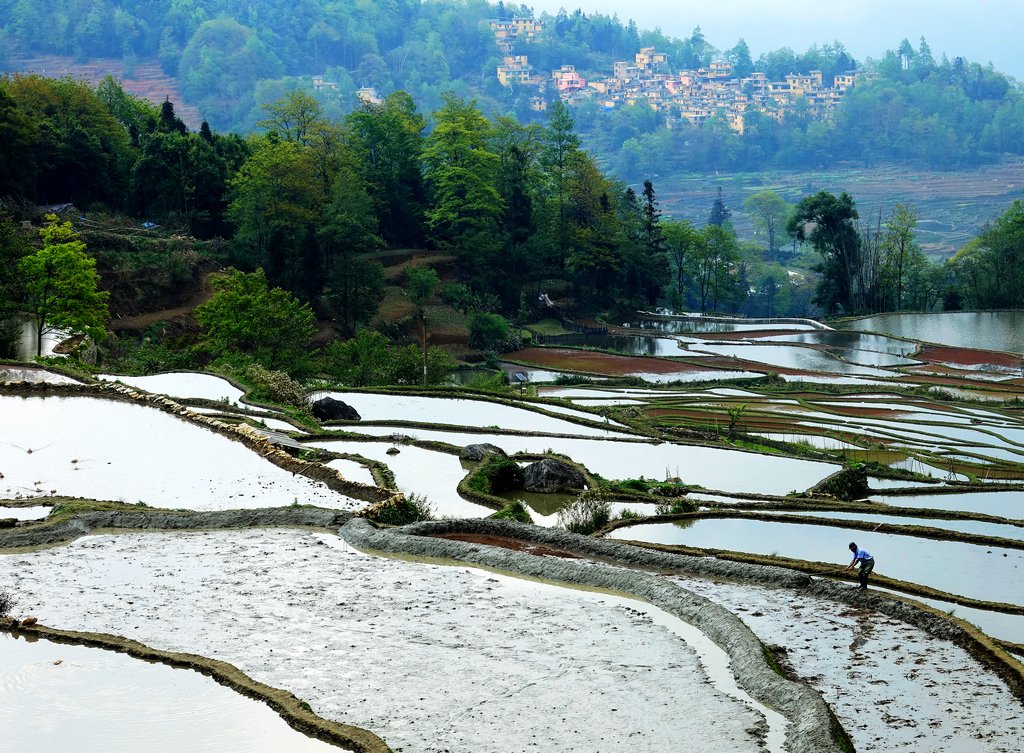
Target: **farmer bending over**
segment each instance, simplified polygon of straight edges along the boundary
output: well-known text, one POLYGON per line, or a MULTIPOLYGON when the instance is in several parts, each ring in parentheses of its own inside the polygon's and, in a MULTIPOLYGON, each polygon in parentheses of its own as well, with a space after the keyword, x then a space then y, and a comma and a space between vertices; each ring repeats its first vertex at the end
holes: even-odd
POLYGON ((863 549, 858 548, 855 542, 851 542, 848 547, 855 557, 847 569, 852 569, 858 561, 861 562, 859 572, 860 590, 866 590, 868 578, 873 570, 875 563, 874 559, 870 553, 863 549))

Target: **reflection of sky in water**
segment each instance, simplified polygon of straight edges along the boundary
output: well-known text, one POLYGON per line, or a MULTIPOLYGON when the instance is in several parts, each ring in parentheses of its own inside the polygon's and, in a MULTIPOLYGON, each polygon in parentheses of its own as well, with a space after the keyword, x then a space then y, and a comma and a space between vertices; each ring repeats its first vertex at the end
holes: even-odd
POLYGON ((875 555, 876 573, 981 600, 1024 604, 1024 551, 902 536, 834 527, 734 519, 696 520, 693 525, 685 528, 671 524, 647 524, 619 529, 612 534, 613 538, 736 551, 765 555, 777 554, 781 556, 845 566, 850 560, 847 544, 852 540, 875 555))
POLYGON ((69 751, 76 753, 177 753, 184 750, 193 753, 269 753, 285 750, 296 753, 329 753, 340 749, 296 731, 264 703, 246 697, 197 672, 143 661, 112 651, 36 640, 31 642, 0 634, 0 727, 3 731, 4 750, 69 751))
POLYGON ((340 495, 319 483, 276 466, 243 444, 146 405, 84 397, 0 397, 0 495, 11 497, 50 493, 155 506, 207 510, 279 506, 297 502, 337 508, 361 508, 365 504, 340 495))
POLYGON ((958 347, 1008 351, 1019 353, 1024 352, 1024 311, 1000 311, 996 312, 947 312, 928 314, 888 314, 870 317, 846 323, 842 326, 854 330, 878 332, 958 347))
MULTIPOLYGON (((327 394, 352 406, 365 421, 405 421, 483 427, 491 426, 510 429, 582 435, 622 435, 618 432, 595 428, 563 420, 527 409, 478 400, 425 397, 406 395, 347 392, 333 392, 327 394)), ((587 416, 592 421, 600 423, 604 419, 599 416, 587 416)))
POLYGON ((775 366, 802 370, 841 374, 880 377, 894 376, 894 372, 846 363, 821 351, 799 346, 779 345, 775 346, 738 343, 708 343, 692 347, 707 352, 775 366))
MULTIPOLYGON (((543 453, 549 450, 567 455, 591 471, 607 478, 619 479, 643 477, 660 480, 670 476, 679 476, 686 483, 699 484, 707 488, 781 495, 810 487, 839 467, 832 464, 698 446, 600 440, 449 432, 408 427, 368 426, 353 425, 345 427, 346 431, 378 436, 387 436, 395 432, 415 438, 439 440, 458 446, 479 443, 492 443, 509 453, 520 452, 543 453)), ((342 452, 365 454, 358 449, 363 443, 327 442, 307 442, 311 446, 342 452)), ((425 464, 424 473, 434 473, 425 464)))

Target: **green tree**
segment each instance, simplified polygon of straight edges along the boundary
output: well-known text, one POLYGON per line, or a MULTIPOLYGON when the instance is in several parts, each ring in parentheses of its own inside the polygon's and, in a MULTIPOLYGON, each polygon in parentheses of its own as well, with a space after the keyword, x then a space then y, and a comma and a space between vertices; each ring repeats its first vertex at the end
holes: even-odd
POLYGON ((540 159, 549 198, 546 220, 549 243, 556 266, 556 271, 561 272, 570 244, 571 224, 569 218, 569 208, 571 181, 578 167, 582 154, 579 137, 574 132, 574 120, 567 106, 559 99, 549 110, 548 123, 544 131, 540 159))
POLYGON ((419 245, 424 237, 425 188, 421 171, 421 159, 426 121, 418 112, 411 96, 404 91, 390 94, 380 106, 367 106, 349 115, 345 122, 349 132, 349 142, 360 164, 360 170, 374 205, 374 213, 379 219, 379 235, 389 245, 419 245))
POLYGON ((325 354, 326 367, 332 378, 347 386, 362 387, 387 384, 390 376, 394 348, 391 342, 381 333, 365 328, 360 328, 353 337, 343 341, 330 343, 325 354))
POLYGON ((721 186, 717 191, 717 195, 709 215, 708 224, 713 226, 722 227, 730 222, 731 215, 731 211, 726 205, 723 199, 721 186))
POLYGON ((285 290, 270 287, 262 268, 248 274, 232 269, 226 275, 213 278, 214 296, 195 310, 195 316, 204 329, 203 345, 216 357, 242 354, 270 369, 283 370, 293 374, 303 372, 307 363, 306 347, 316 331, 312 310, 285 290))
POLYGON ((674 308, 681 308, 686 284, 686 277, 691 256, 698 252, 698 248, 704 241, 703 235, 687 220, 665 222, 663 226, 663 234, 668 255, 671 263, 674 282, 674 308))
POLYGON ((488 146, 492 127, 473 102, 468 103, 447 94, 443 108, 435 114, 435 128, 428 138, 423 155, 426 181, 431 202, 426 215, 429 228, 438 246, 452 250, 468 268, 474 271, 482 271, 495 260, 500 219, 504 212, 504 203, 498 189, 499 158, 488 146))
POLYGON ((783 232, 790 212, 790 206, 782 197, 770 189, 766 189, 749 196, 744 202, 744 209, 751 215, 756 232, 764 234, 767 242, 768 260, 776 260, 783 236, 783 232))
POLYGON ((95 340, 101 340, 106 336, 105 326, 109 316, 107 305, 109 293, 99 290, 99 277, 96 271, 96 261, 85 252, 85 244, 74 231, 70 222, 61 222, 56 215, 50 214, 40 232, 43 242, 42 248, 20 260, 18 269, 23 288, 22 310, 34 321, 37 343, 37 356, 40 355, 44 335, 57 329, 65 329, 86 334, 95 340))
POLYGON ((709 303, 713 311, 719 310, 719 304, 731 296, 734 280, 734 266, 738 258, 738 248, 734 234, 725 228, 710 224, 702 229, 703 238, 701 243, 695 246, 691 255, 694 271, 693 276, 699 295, 701 313, 707 313, 709 303))
POLYGON ((468 325, 470 346, 483 350, 498 351, 508 339, 510 332, 510 326, 507 320, 499 314, 479 311, 473 313, 469 316, 468 325))
POLYGON ((300 251, 308 235, 312 232, 322 198, 321 186, 315 178, 309 151, 297 142, 268 139, 259 143, 230 183, 231 198, 227 216, 237 228, 236 243, 247 251, 252 266, 265 266, 267 279, 274 285, 284 284, 290 289, 314 289, 318 292, 322 285, 306 284, 300 251))
POLYGON ((787 224, 787 230, 793 233, 800 242, 808 240, 823 260, 820 269, 822 276, 814 302, 821 306, 829 315, 833 315, 840 309, 847 313, 853 313, 863 308, 863 289, 861 276, 860 239, 855 222, 859 217, 852 198, 844 192, 838 196, 822 191, 804 198, 797 205, 787 224))
POLYGON ((407 269, 406 276, 408 293, 416 308, 417 317, 420 321, 421 327, 421 342, 423 358, 422 366, 423 384, 428 384, 427 340, 425 304, 432 298, 439 283, 439 278, 435 270, 429 267, 415 266, 407 269))

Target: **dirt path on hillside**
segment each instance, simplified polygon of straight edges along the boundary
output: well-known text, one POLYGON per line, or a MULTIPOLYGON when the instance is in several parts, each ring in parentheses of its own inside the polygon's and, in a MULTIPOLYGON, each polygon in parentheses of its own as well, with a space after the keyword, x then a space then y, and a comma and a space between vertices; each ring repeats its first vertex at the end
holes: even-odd
POLYGON ((216 273, 208 273, 202 277, 199 289, 191 299, 180 306, 147 313, 113 319, 109 325, 112 330, 143 330, 151 324, 161 321, 168 321, 189 315, 196 308, 209 300, 213 294, 211 282, 211 276, 216 273))

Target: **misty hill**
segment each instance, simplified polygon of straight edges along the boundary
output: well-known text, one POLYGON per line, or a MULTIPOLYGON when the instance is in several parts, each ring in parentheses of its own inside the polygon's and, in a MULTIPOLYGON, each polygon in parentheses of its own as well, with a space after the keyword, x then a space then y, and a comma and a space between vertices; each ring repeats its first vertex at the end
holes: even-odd
POLYGON ((686 39, 670 38, 602 14, 564 13, 538 15, 533 33, 503 34, 513 20, 533 18, 528 7, 480 2, 395 0, 373 3, 350 0, 259 1, 243 4, 227 0, 201 3, 161 0, 125 7, 101 0, 78 2, 0 0, 4 24, 2 54, 8 70, 21 70, 27 55, 64 55, 82 63, 102 58, 119 60, 129 81, 144 64, 157 60, 165 73, 177 78, 183 98, 217 129, 251 131, 262 116, 261 106, 298 87, 314 94, 331 116, 339 116, 399 89, 409 92, 424 112, 439 108, 445 91, 477 99, 488 114, 512 113, 521 121, 544 120, 544 110, 559 97, 571 103, 581 137, 602 163, 629 181, 681 171, 822 167, 849 160, 866 166, 883 161, 905 161, 932 168, 951 169, 1024 153, 1024 106, 1019 85, 995 70, 960 58, 935 60, 926 42, 904 43, 869 65, 853 59, 839 42, 811 46, 803 55, 784 48, 753 59, 742 39, 729 48, 717 48, 697 29, 686 39), (696 115, 675 104, 630 95, 615 101, 596 84, 614 78, 617 65, 631 65, 642 49, 653 50, 662 62, 653 73, 678 79, 680 71, 697 73, 721 62, 728 65, 733 88, 746 97, 753 72, 770 82, 817 74, 829 85, 839 77, 859 71, 855 84, 828 108, 819 107, 814 94, 799 92, 779 111, 760 105, 742 110, 711 106, 696 115), (563 88, 550 74, 568 66, 586 85, 563 88), (512 76, 497 76, 510 58, 523 59, 512 76))

